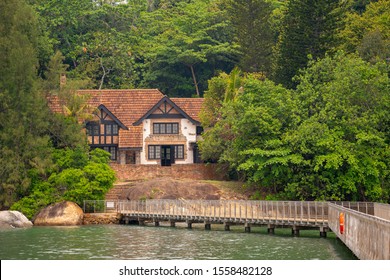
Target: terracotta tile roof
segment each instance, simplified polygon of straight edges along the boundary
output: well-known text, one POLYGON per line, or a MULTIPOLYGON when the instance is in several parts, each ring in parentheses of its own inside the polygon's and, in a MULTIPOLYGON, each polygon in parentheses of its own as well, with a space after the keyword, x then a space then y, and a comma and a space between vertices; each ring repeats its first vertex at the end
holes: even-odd
POLYGON ((204 99, 202 98, 170 98, 173 102, 189 115, 192 118, 197 121, 200 121, 199 116, 204 99))
MULTIPOLYGON (((158 89, 130 89, 128 90, 81 90, 77 92, 82 95, 84 94, 90 96, 88 103, 91 108, 96 108, 102 104, 122 122, 130 130, 120 130, 119 145, 120 148, 131 148, 142 147, 142 126, 133 126, 133 123, 138 120, 149 110, 165 96, 158 89)), ((192 118, 199 121, 199 117, 198 115, 203 102, 203 98, 172 98, 171 100, 190 116, 192 118)), ((49 106, 51 110, 57 113, 63 113, 62 109, 57 96, 51 96, 48 101, 49 106)))
POLYGON ((86 94, 90 95, 89 104, 93 107, 98 107, 101 103, 105 106, 119 119, 129 128, 133 122, 139 118, 150 108, 164 96, 158 89, 148 89, 142 90, 138 89, 136 90, 82 90, 77 92, 80 94, 86 94))
POLYGON ((142 140, 143 132, 143 127, 141 126, 135 127, 137 126, 131 126, 130 125, 129 130, 120 130, 119 145, 120 148, 139 148, 143 146, 142 140))

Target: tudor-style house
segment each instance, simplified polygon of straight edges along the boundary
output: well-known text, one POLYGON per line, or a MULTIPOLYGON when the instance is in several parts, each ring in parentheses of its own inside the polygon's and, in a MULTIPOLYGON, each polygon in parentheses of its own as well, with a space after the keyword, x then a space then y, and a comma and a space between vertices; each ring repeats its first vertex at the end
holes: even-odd
MULTIPOLYGON (((111 159, 121 164, 156 164, 164 166, 175 164, 200 163, 197 142, 202 131, 199 120, 199 113, 203 102, 203 98, 169 98, 156 89, 136 89, 132 90, 82 90, 77 93, 88 97, 87 106, 93 109, 92 118, 84 121, 90 148, 101 148, 111 153, 111 159)), ((61 113, 62 110, 57 98, 54 96, 49 99, 49 105, 54 112, 61 113)))

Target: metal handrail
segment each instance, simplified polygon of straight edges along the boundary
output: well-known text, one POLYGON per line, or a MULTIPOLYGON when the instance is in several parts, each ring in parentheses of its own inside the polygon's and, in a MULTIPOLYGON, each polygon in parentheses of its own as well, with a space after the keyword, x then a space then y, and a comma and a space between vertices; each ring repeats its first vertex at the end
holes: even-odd
POLYGON ((119 213, 161 216, 177 216, 189 218, 195 217, 212 220, 229 220, 233 221, 240 220, 254 220, 273 221, 277 223, 282 220, 300 224, 311 223, 323 223, 327 221, 327 217, 328 211, 326 202, 321 202, 313 201, 309 202, 305 201, 263 201, 229 200, 154 200, 128 201, 120 200, 84 201, 84 212, 101 213, 107 211, 107 204, 111 205, 111 211, 114 210, 119 213))

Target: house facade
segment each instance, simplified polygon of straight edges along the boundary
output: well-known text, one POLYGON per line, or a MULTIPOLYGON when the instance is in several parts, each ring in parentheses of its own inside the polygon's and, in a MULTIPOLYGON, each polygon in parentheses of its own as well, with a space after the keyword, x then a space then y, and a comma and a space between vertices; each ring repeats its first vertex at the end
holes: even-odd
MULTIPOLYGON (((123 164, 136 164, 169 166, 175 164, 188 164, 200 162, 199 153, 197 143, 200 139, 201 127, 199 120, 199 115, 203 102, 203 98, 169 98, 156 89, 135 89, 133 90, 82 90, 77 93, 86 96, 91 117, 86 120, 82 120, 85 124, 89 145, 93 148, 101 148, 111 153, 111 160, 123 164)), ((63 113, 58 98, 54 96, 49 99, 49 105, 54 112, 63 113)))

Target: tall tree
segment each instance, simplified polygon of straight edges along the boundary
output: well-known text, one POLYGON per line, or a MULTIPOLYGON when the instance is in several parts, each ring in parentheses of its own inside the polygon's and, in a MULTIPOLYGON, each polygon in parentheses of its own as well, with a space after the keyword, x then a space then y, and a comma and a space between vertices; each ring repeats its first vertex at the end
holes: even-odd
POLYGON ((290 0, 287 5, 287 10, 282 23, 282 29, 275 52, 275 58, 273 74, 273 80, 290 88, 294 88, 297 83, 293 81, 293 77, 298 74, 299 69, 306 67, 308 60, 308 55, 310 55, 315 59, 323 57, 327 51, 331 50, 336 45, 335 36, 339 20, 340 22, 339 14, 342 10, 339 7, 339 1, 335 0, 290 0))
POLYGON ((261 0, 227 0, 227 9, 231 23, 234 28, 234 34, 238 44, 240 47, 240 59, 239 64, 242 70, 246 72, 261 72, 270 73, 272 49, 275 43, 275 34, 271 27, 271 16, 273 8, 269 1, 261 0))
POLYGON ((38 89, 36 79, 38 63, 37 54, 38 43, 37 22, 34 11, 23 1, 15 0, 0 1, 0 60, 0 166, 0 208, 7 208, 15 201, 27 193, 30 182, 29 172, 33 169, 42 174, 50 162, 50 152, 48 148, 49 137, 44 134, 48 125, 46 104, 38 89))

